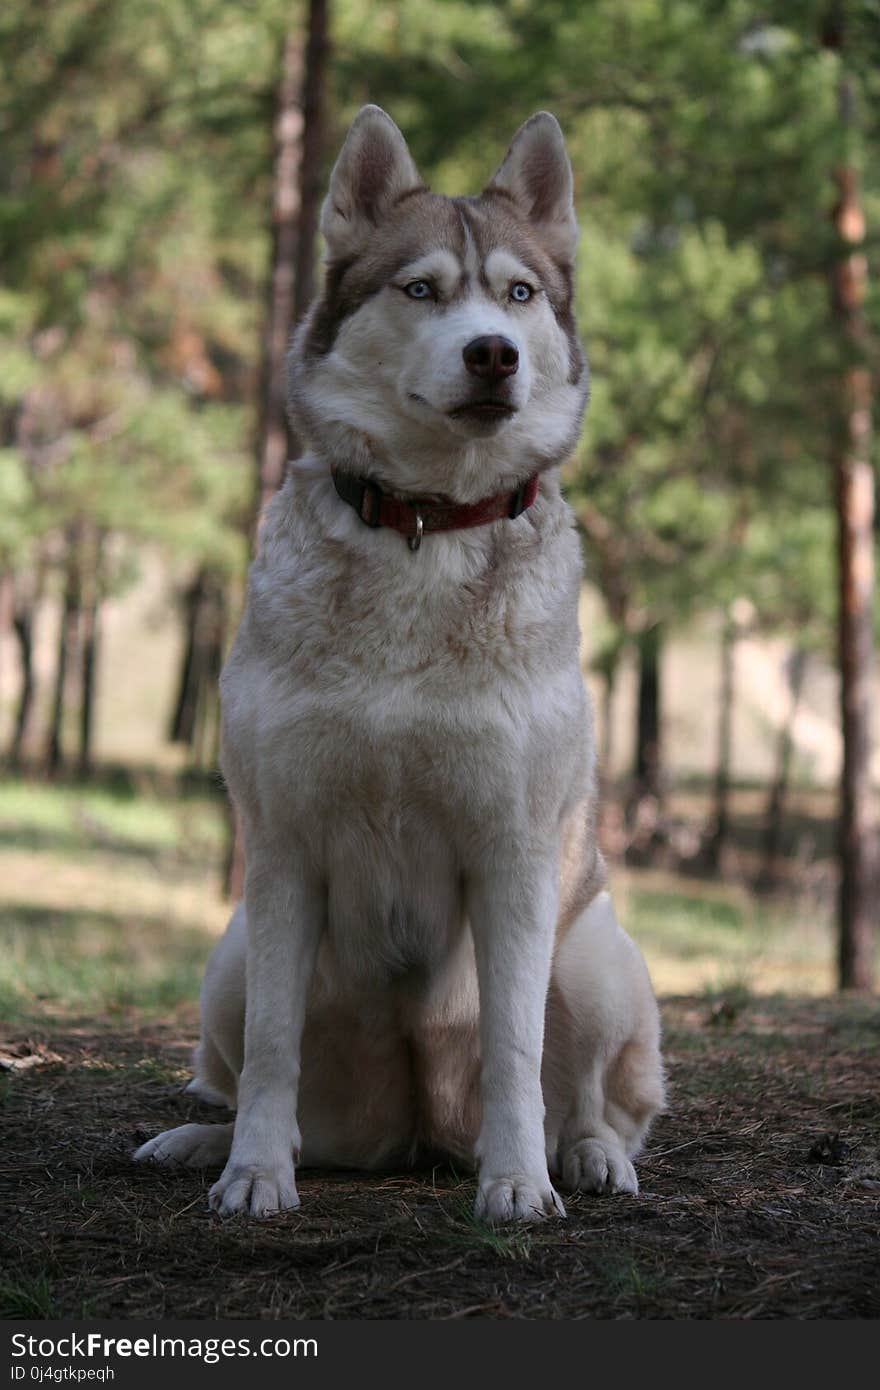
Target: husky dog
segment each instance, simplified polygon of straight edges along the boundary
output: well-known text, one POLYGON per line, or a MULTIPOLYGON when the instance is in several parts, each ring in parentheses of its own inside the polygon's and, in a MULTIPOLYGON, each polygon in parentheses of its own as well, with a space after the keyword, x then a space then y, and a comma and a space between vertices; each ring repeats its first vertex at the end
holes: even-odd
POLYGON ((241 626, 222 676, 222 767, 244 830, 246 896, 209 961, 201 995, 202 1028, 191 1092, 238 1109, 235 1124, 187 1125, 157 1135, 134 1156, 165 1163, 225 1166, 209 1197, 215 1211, 261 1216, 299 1205, 293 1166, 386 1168, 437 1150, 478 1166, 477 1217, 494 1222, 565 1214, 553 1185, 598 1193, 638 1191, 632 1160, 664 1098, 657 1009, 643 958, 615 918, 596 841, 594 743, 579 657, 580 549, 571 513, 560 493, 559 466, 576 442, 589 382, 572 315, 572 271, 577 233, 570 166, 557 120, 542 112, 524 124, 480 197, 441 197, 424 186, 399 129, 380 108, 365 106, 353 124, 333 171, 321 223, 329 257, 323 294, 295 336, 289 360, 290 409, 310 445, 266 510, 241 626))

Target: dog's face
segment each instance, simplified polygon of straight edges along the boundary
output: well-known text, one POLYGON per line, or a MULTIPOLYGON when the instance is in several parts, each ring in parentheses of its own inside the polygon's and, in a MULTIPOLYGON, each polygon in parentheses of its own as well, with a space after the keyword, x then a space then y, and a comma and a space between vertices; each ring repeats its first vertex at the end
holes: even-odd
POLYGON ((497 172, 480 197, 449 198, 430 192, 421 181, 400 131, 382 110, 366 106, 354 122, 332 174, 321 223, 329 254, 324 292, 296 336, 290 360, 291 406, 313 443, 352 471, 368 471, 391 487, 411 492, 439 492, 464 499, 484 494, 502 482, 560 461, 574 446, 586 397, 587 373, 572 315, 572 265, 577 234, 570 167, 559 126, 544 112, 522 126, 497 172))

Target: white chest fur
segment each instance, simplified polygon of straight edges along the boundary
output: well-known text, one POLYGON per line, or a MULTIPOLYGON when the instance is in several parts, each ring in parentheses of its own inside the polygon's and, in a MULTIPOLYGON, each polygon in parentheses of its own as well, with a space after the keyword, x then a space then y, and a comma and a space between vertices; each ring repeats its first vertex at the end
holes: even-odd
POLYGON ((371 532, 323 491, 298 497, 290 485, 273 504, 251 579, 247 612, 223 677, 224 771, 243 815, 282 845, 295 838, 326 885, 329 940, 350 974, 430 971, 458 939, 463 919, 463 886, 470 862, 484 857, 494 837, 519 838, 524 846, 556 834, 563 811, 582 794, 588 772, 588 721, 577 657, 576 615, 579 569, 577 546, 558 495, 544 500, 541 511, 470 535, 430 537, 414 556, 396 534, 371 532))

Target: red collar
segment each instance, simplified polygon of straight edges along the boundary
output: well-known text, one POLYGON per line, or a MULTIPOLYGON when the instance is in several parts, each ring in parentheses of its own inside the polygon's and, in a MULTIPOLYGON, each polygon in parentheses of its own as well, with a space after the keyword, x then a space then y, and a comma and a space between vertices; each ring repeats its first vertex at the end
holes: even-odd
POLYGON ((340 471, 334 466, 331 471, 337 494, 353 508, 364 523, 373 528, 384 526, 395 530, 408 538, 411 551, 419 550, 423 533, 476 527, 504 518, 516 518, 535 501, 538 490, 538 473, 534 474, 515 491, 496 494, 472 504, 459 504, 449 501, 412 498, 399 498, 383 491, 374 481, 340 471))

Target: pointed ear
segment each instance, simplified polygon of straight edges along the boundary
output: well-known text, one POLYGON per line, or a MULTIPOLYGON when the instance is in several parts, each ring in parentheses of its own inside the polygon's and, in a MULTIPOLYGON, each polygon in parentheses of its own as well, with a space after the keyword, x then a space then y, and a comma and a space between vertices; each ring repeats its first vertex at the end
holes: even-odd
POLYGON ((374 105, 364 106, 352 124, 332 172, 328 194, 322 208, 321 227, 331 259, 350 255, 375 228, 382 214, 404 193, 424 185, 399 129, 382 109, 374 105))
POLYGON ((573 177, 561 129, 555 117, 546 111, 534 115, 519 128, 503 161, 485 190, 487 194, 499 192, 509 195, 515 202, 519 210, 532 224, 549 253, 566 264, 573 261, 578 232, 573 200, 573 177))

